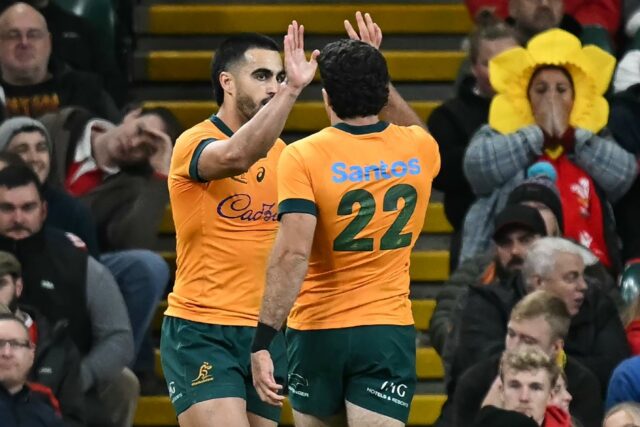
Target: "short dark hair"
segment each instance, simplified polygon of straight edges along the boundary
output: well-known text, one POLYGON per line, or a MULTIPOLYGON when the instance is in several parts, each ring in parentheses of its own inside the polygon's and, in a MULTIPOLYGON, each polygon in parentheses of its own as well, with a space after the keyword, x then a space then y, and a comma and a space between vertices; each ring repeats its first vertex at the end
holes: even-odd
POLYGON ((35 172, 27 165, 10 165, 0 171, 0 187, 5 187, 9 189, 25 186, 32 184, 36 187, 41 201, 45 200, 43 192, 43 188, 35 172))
POLYGON ((357 40, 343 39, 326 45, 318 58, 319 68, 323 86, 327 93, 333 110, 339 118, 344 119, 377 115, 388 102, 390 78, 385 58, 379 50, 368 44, 357 40))
POLYGON ((140 112, 140 116, 153 115, 157 116, 161 119, 165 126, 165 132, 170 138, 173 144, 183 131, 182 126, 175 115, 172 111, 165 107, 153 107, 149 108, 142 108, 140 112))
POLYGON ((243 33, 238 35, 230 37, 223 41, 216 51, 212 60, 211 71, 211 76, 216 103, 220 106, 224 103, 224 92, 219 82, 219 76, 224 71, 228 71, 231 66, 244 58, 245 52, 251 49, 261 49, 279 52, 279 47, 273 39, 267 36, 256 33, 243 33))
POLYGON ((32 343, 31 336, 28 328, 22 320, 18 318, 15 314, 11 313, 0 313, 0 321, 13 321, 21 325, 25 332, 30 343, 32 343))

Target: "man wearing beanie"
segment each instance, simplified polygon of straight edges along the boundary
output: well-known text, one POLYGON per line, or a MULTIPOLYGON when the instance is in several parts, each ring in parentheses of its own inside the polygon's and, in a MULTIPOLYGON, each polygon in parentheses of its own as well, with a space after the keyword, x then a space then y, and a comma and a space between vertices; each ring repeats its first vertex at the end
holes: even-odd
POLYGON ((43 186, 43 192, 47 205, 47 216, 45 224, 76 235, 86 244, 90 254, 106 266, 115 278, 126 303, 134 336, 134 343, 139 362, 133 368, 144 383, 144 391, 154 388, 154 382, 147 380, 153 376, 153 348, 150 339, 145 340, 153 314, 162 295, 168 279, 169 273, 166 263, 156 254, 149 250, 143 249, 112 251, 100 254, 98 246, 95 225, 90 211, 82 201, 71 196, 51 182, 53 149, 48 131, 40 121, 26 117, 15 117, 5 121, 0 127, 0 151, 5 151, 19 155, 36 173, 43 186))
POLYGON ((90 254, 95 257, 99 258, 99 253, 95 226, 88 208, 62 190, 50 184, 48 180, 51 169, 52 147, 50 135, 45 127, 40 121, 24 116, 7 119, 0 126, 0 151, 7 151, 19 155, 34 171, 42 184, 48 210, 46 224, 71 233, 77 236, 86 244, 90 254))

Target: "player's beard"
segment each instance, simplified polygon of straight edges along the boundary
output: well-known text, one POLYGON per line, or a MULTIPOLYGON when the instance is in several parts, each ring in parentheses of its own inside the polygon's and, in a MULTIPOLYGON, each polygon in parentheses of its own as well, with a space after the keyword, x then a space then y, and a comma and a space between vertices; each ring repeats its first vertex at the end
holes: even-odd
POLYGON ((243 117, 247 121, 254 117, 262 106, 257 104, 250 96, 243 94, 239 94, 237 100, 237 107, 239 112, 243 117))

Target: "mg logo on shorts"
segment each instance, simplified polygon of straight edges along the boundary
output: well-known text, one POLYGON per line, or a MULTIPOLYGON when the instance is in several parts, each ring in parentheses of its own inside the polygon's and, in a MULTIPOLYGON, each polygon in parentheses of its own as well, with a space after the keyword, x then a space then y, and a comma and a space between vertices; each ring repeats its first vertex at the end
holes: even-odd
POLYGON ((191 383, 192 387, 208 382, 213 381, 215 377, 209 375, 209 371, 214 367, 207 362, 203 362, 199 370, 199 374, 191 383))
POLYGON ((407 388, 406 384, 396 384, 389 381, 384 381, 378 390, 370 387, 366 387, 366 391, 370 394, 382 400, 390 402, 403 407, 407 408, 409 407, 409 403, 401 399, 406 396, 407 388))
POLYGON ((308 380, 301 375, 296 373, 292 373, 288 375, 288 389, 290 393, 303 397, 309 397, 309 393, 301 390, 299 390, 308 387, 308 380))
POLYGON ((382 385, 380 389, 381 391, 389 393, 394 394, 400 397, 405 397, 407 388, 407 386, 403 384, 398 384, 397 386, 394 382, 385 381, 382 385))

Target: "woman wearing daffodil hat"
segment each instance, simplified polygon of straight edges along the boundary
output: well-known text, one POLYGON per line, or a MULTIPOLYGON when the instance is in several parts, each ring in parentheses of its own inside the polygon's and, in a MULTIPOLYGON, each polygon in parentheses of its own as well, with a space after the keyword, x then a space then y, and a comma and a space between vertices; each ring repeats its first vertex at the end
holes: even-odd
POLYGON ((617 270, 620 262, 610 204, 624 195, 635 179, 637 168, 635 158, 616 143, 605 129, 609 112, 608 103, 604 98, 615 64, 614 57, 594 46, 583 47, 576 37, 562 30, 554 29, 540 34, 530 40, 526 48, 518 47, 502 53, 491 60, 489 67, 490 80, 496 92, 490 108, 489 123, 479 129, 472 139, 464 157, 464 172, 479 199, 470 209, 464 222, 461 261, 486 250, 489 245, 494 214, 502 208, 510 191, 527 177, 527 169, 536 162, 545 162, 544 167, 550 170, 561 197, 565 236, 574 239, 590 249, 610 269, 617 270))

